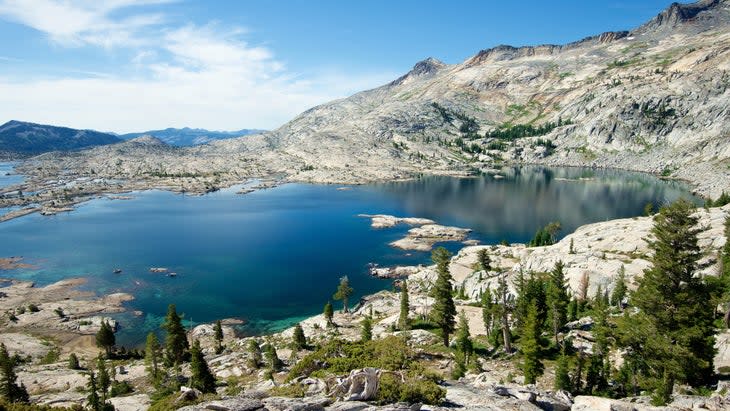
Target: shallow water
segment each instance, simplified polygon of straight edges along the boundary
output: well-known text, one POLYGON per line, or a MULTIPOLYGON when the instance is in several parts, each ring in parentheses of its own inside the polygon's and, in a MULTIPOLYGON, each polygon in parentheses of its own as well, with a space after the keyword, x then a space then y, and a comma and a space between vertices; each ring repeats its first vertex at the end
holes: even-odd
MULTIPOLYGON (((391 287, 391 281, 373 279, 367 273, 368 262, 384 265, 428 263, 429 253, 407 252, 389 247, 388 243, 405 235, 408 226, 380 230, 370 229, 370 220, 356 216, 360 213, 426 217, 443 224, 474 228, 473 238, 486 243, 529 241, 535 230, 551 221, 561 221, 564 235, 585 223, 639 215, 648 201, 659 205, 682 196, 690 197, 685 186, 640 174, 602 170, 526 168, 507 169, 503 179, 486 176, 474 178, 429 177, 413 181, 348 187, 345 191, 334 185, 289 184, 240 196, 229 190, 202 196, 188 196, 156 191, 134 193, 134 200, 96 200, 80 205, 76 211, 49 217, 31 215, 0 224, 0 246, 3 256, 22 256, 37 268, 4 272, 4 276, 33 280, 43 284, 79 275, 90 278, 86 287, 100 293, 129 292, 137 298, 127 306, 145 313, 139 318, 125 313, 118 341, 126 345, 141 344, 147 332, 157 330, 168 303, 173 303, 195 324, 233 316, 247 320, 242 332, 259 333, 281 329, 320 311, 332 294, 341 275, 349 275, 357 297, 391 287), (179 274, 173 278, 149 272, 149 267, 166 267, 179 274), (114 275, 115 267, 124 271, 114 275)), ((461 244, 446 244, 454 252, 461 244)))

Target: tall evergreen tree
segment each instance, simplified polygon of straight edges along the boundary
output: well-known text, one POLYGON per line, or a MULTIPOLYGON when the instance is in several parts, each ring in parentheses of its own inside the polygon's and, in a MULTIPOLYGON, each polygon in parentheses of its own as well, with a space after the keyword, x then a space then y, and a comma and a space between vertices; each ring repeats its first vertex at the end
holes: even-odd
POLYGON ((511 336, 511 332, 509 318, 514 306, 511 301, 506 279, 504 275, 501 275, 498 280, 497 296, 498 302, 494 308, 494 317, 500 321, 504 350, 507 354, 512 352, 511 336))
POLYGON ((564 272, 564 265, 562 261, 558 261, 550 273, 547 289, 548 323, 555 339, 555 344, 558 344, 558 336, 560 329, 564 326, 567 321, 568 312, 567 308, 570 301, 570 297, 567 290, 567 283, 564 272))
POLYGON ((410 328, 409 315, 409 298, 407 281, 403 280, 401 284, 400 315, 399 313, 398 328, 401 330, 407 330, 410 328))
POLYGON ((215 347, 215 351, 218 355, 219 354, 224 351, 223 350, 222 342, 224 337, 221 321, 217 320, 214 327, 214 337, 216 345, 215 347))
POLYGON ((431 320, 438 326, 441 331, 444 345, 448 347, 449 343, 449 335, 454 332, 455 324, 456 309, 452 295, 451 275, 449 271, 449 264, 451 255, 444 247, 440 247, 432 252, 432 260, 436 264, 438 276, 434 285, 431 290, 430 294, 435 300, 431 308, 431 320))
POLYGON ((323 313, 327 323, 327 327, 334 325, 333 321, 333 317, 334 313, 333 307, 330 301, 328 301, 324 307, 323 313))
POLYGON ((361 341, 364 342, 371 341, 372 339, 372 318, 369 316, 365 316, 361 323, 361 341))
POLYGON ((307 344, 305 335, 303 330, 300 324, 296 324, 295 328, 294 328, 292 340, 292 344, 295 350, 299 351, 305 348, 307 344))
POLYGON ((72 370, 78 370, 81 368, 79 362, 78 356, 74 353, 71 353, 69 356, 68 368, 72 370))
POLYGON ((247 348, 248 353, 249 357, 248 363, 251 368, 258 369, 261 365, 263 360, 261 348, 257 340, 252 338, 248 343, 247 348))
POLYGON ((112 349, 115 344, 115 336, 114 331, 107 321, 102 321, 100 329, 96 332, 95 339, 97 347, 104 349, 106 354, 107 358, 110 358, 112 349))
POLYGON ((212 374, 202 352, 199 341, 195 340, 191 349, 191 386, 199 390, 204 393, 211 393, 215 392, 215 378, 212 374))
MULTIPOLYGON (((655 404, 661 404, 669 401, 675 381, 701 384, 710 380, 713 372, 714 341, 713 316, 710 294, 704 281, 694 275, 701 255, 697 241, 698 227, 698 218, 693 215, 694 206, 686 200, 680 200, 662 209, 654 216, 654 225, 651 231, 654 238, 649 245, 653 252, 652 267, 646 270, 631 298, 631 303, 641 311, 633 317, 633 327, 644 329, 651 337, 642 342, 632 341, 637 351, 643 354, 647 367, 647 374, 655 383, 655 404)), ((629 335, 633 330, 623 329, 622 333, 629 335)))
POLYGON ((89 408, 93 411, 102 411, 103 409, 101 400, 98 394, 98 389, 95 375, 92 370, 89 374, 89 382, 87 386, 89 393, 87 400, 89 404, 89 408))
POLYGON ((487 250, 486 249, 482 249, 477 253, 477 258, 482 270, 489 272, 492 268, 491 263, 491 259, 487 250))
POLYGON ((627 292, 627 288, 625 276, 625 267, 626 266, 622 265, 618 273, 618 277, 616 278, 614 287, 611 296, 610 302, 612 306, 620 307, 625 297, 627 292))
POLYGON ((187 353, 189 346, 185 330, 183 326, 181 317, 177 314, 175 305, 171 303, 168 307, 168 311, 162 327, 167 333, 165 340, 165 351, 166 357, 169 363, 178 365, 182 363, 187 353))
POLYGON ((557 361, 555 373, 554 388, 556 390, 564 390, 570 392, 572 391, 572 387, 570 379, 569 370, 569 366, 568 357, 565 352, 565 348, 563 348, 560 356, 557 361))
POLYGON ((111 378, 103 357, 100 354, 97 359, 97 380, 99 393, 101 394, 101 402, 104 403, 107 401, 109 390, 111 386, 111 378))
POLYGON ((473 344, 471 340, 469 328, 467 319, 464 310, 459 315, 459 322, 457 332, 455 339, 456 345, 457 350, 463 354, 465 364, 470 364, 472 356, 474 351, 473 344))
POLYGON ((283 366, 283 364, 281 360, 278 356, 276 349, 272 342, 268 342, 264 348, 264 356, 267 362, 268 368, 269 366, 270 371, 276 372, 280 371, 283 366))
POLYGON ((349 297, 353 294, 353 289, 350 285, 349 280, 347 276, 342 276, 340 280, 337 291, 333 296, 334 300, 343 300, 343 313, 349 313, 348 302, 349 297))
POLYGON ((160 386, 163 375, 161 368, 162 358, 162 350, 158 340, 154 333, 150 332, 147 336, 145 348, 145 363, 147 367, 148 375, 153 386, 158 387, 160 386))
POLYGON ((0 342, 0 397, 4 398, 7 402, 14 403, 27 403, 29 400, 29 396, 25 386, 21 384, 17 384, 17 376, 14 369, 16 365, 16 359, 11 357, 10 356, 5 345, 0 342))
POLYGON ((491 290, 488 288, 484 290, 484 291, 481 297, 482 313, 482 317, 486 332, 487 336, 490 337, 491 331, 494 325, 494 317, 495 305, 492 299, 491 290))
POLYGON ((522 368, 525 380, 525 384, 535 384, 537 377, 542 375, 544 367, 540 359, 540 326, 538 323, 538 316, 537 303, 533 301, 528 310, 528 314, 526 320, 523 325, 522 335, 520 341, 520 347, 523 359, 522 368))

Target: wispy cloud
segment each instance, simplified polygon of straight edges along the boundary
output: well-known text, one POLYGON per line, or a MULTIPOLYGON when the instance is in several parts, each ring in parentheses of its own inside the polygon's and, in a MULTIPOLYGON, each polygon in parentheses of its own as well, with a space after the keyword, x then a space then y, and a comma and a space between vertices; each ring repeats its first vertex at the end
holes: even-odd
POLYGON ((357 75, 331 70, 306 76, 293 72, 268 48, 251 44, 245 38, 250 34, 243 27, 227 27, 220 23, 196 24, 175 24, 162 14, 148 12, 148 5, 168 2, 163 0, 58 1, 44 0, 0 0, 0 16, 44 32, 51 42, 62 47, 96 47, 102 49, 121 48, 132 52, 128 65, 136 75, 123 77, 81 68, 72 76, 57 75, 53 78, 19 80, 0 77, 0 111, 15 118, 121 132, 175 126, 193 126, 217 129, 273 128, 311 106, 386 82, 395 77, 395 73, 365 73, 357 75))

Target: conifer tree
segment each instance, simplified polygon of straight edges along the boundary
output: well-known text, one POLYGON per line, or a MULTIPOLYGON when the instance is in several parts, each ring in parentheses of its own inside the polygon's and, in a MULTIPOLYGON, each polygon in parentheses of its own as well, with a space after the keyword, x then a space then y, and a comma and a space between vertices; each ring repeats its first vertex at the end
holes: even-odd
POLYGON ((177 314, 175 305, 171 303, 168 307, 168 311, 162 327, 167 333, 165 340, 165 352, 167 360, 170 364, 177 365, 181 364, 186 356, 189 345, 184 327, 183 328, 181 317, 177 314))
POLYGON ((484 291, 481 297, 482 313, 482 317, 486 332, 488 338, 490 337, 491 331, 494 325, 494 303, 492 299, 491 290, 488 288, 484 290, 484 291))
POLYGON ((576 321, 578 316, 578 302, 575 298, 571 298, 568 305, 567 311, 568 313, 567 318, 568 322, 576 321))
POLYGON ((87 400, 89 404, 89 408, 93 411, 103 411, 102 404, 97 392, 98 388, 96 383, 96 379, 95 375, 92 370, 89 374, 89 383, 87 386, 89 393, 87 400))
POLYGON ((481 267, 483 271, 488 272, 492 269, 491 264, 491 259, 486 249, 481 249, 478 253, 477 258, 481 267))
POLYGON ((300 324, 296 324, 293 333, 292 342, 293 348, 297 351, 301 350, 305 348, 307 344, 305 335, 303 330, 300 324))
POLYGON ((111 378, 103 357, 100 354, 97 359, 97 377, 98 389, 101 395, 101 402, 104 403, 106 402, 109 389, 111 385, 111 378))
POLYGON ((252 368, 257 369, 261 366, 263 358, 262 357, 262 353, 261 348, 259 344, 256 339, 252 339, 248 341, 247 349, 249 356, 249 366, 252 368))
POLYGON ((371 341, 372 339, 372 318, 369 316, 365 316, 361 323, 361 341, 364 342, 371 341))
POLYGON ((75 353, 71 353, 69 356, 68 368, 72 370, 76 370, 80 369, 80 366, 78 357, 75 353))
POLYGON ((439 328, 441 331, 444 345, 448 347, 449 343, 449 335, 454 332, 456 310, 452 295, 451 275, 449 271, 450 254, 444 247, 440 247, 432 252, 432 260, 436 264, 438 276, 434 285, 431 290, 430 294, 435 300, 430 313, 431 319, 439 328))
POLYGON ((701 278, 695 276, 698 261, 701 256, 697 238, 699 231, 693 205, 685 200, 680 200, 662 209, 654 217, 654 225, 651 231, 654 238, 649 245, 653 252, 652 267, 644 271, 644 275, 638 282, 638 287, 631 297, 631 303, 640 310, 632 319, 630 327, 627 323, 621 330, 624 343, 643 356, 646 367, 645 373, 654 383, 655 388, 654 404, 668 403, 675 382, 703 384, 710 380, 713 372, 714 341, 713 316, 709 288, 701 278), (644 341, 637 340, 635 332, 636 328, 644 331, 644 341))
POLYGON ((5 345, 0 342, 0 397, 11 403, 27 403, 29 400, 29 396, 25 386, 21 384, 17 384, 17 376, 14 369, 16 365, 16 359, 11 357, 10 356, 5 345))
POLYGON ((264 356, 267 362, 270 371, 277 372, 281 370, 283 364, 279 357, 275 347, 272 342, 266 344, 264 351, 264 356))
POLYGON ((497 294, 498 304, 495 305, 494 317, 500 320, 504 350, 507 353, 512 353, 511 334, 509 319, 510 314, 512 311, 512 303, 505 277, 504 275, 499 277, 498 282, 497 294))
POLYGON ((349 313, 348 302, 349 297, 353 294, 353 289, 350 285, 349 280, 347 276, 342 276, 340 280, 337 291, 333 296, 334 300, 343 300, 343 313, 349 313))
POLYGON ((221 321, 217 320, 214 327, 214 338, 216 343, 215 350, 216 354, 220 354, 223 350, 222 342, 224 337, 221 321))
POLYGON ((115 336, 114 331, 107 321, 102 321, 101 326, 99 330, 95 335, 95 339, 97 347, 104 349, 106 354, 107 358, 110 358, 112 348, 115 344, 115 336))
POLYGON ((401 330, 407 330, 410 328, 409 315, 409 298, 407 281, 403 280, 401 284, 400 315, 399 313, 398 328, 401 330))
POLYGON ((471 341, 469 328, 467 319, 464 310, 459 315, 459 322, 457 332, 455 339, 456 345, 456 349, 462 353, 464 357, 465 364, 469 365, 474 350, 472 341, 471 341))
POLYGON ((162 350, 158 340, 154 333, 150 332, 147 337, 145 348, 145 363, 147 367, 148 375, 153 386, 158 387, 160 386, 163 373, 161 369, 162 357, 162 350))
POLYGON ((212 374, 202 352, 199 341, 195 340, 191 349, 191 386, 199 390, 204 393, 211 393, 215 392, 215 378, 212 374))
POLYGON ((324 307, 323 313, 327 323, 327 327, 334 325, 333 321, 333 317, 334 313, 333 307, 330 301, 328 301, 324 307))
POLYGON ((610 302, 612 306, 621 307, 622 302, 626 295, 627 291, 626 281, 625 276, 625 266, 622 265, 618 272, 618 276, 616 279, 613 291, 611 295, 611 300, 610 302))
POLYGON ((540 359, 540 344, 539 340, 540 336, 539 331, 537 303, 533 301, 528 310, 528 314, 524 323, 520 342, 522 347, 520 347, 523 359, 522 369, 524 374, 525 384, 535 384, 537 377, 543 373, 543 365, 540 359))
POLYGON ((563 348, 560 356, 557 361, 555 373, 554 388, 556 390, 564 390, 570 392, 572 391, 572 389, 568 367, 569 369, 568 357, 565 352, 565 348, 563 348))
POLYGON ((567 308, 570 301, 570 297, 567 290, 566 280, 564 272, 564 265, 562 261, 558 261, 555 265, 554 269, 550 272, 550 276, 547 288, 548 323, 555 339, 555 344, 558 344, 558 334, 560 330, 566 323, 568 315, 567 308))

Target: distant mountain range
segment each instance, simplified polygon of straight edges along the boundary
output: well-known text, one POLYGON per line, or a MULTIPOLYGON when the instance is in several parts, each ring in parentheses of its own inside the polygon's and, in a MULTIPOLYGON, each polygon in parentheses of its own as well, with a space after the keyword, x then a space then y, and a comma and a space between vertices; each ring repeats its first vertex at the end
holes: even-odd
POLYGON ((112 134, 99 132, 91 130, 80 130, 11 120, 0 127, 0 152, 11 153, 23 155, 32 155, 50 151, 68 151, 97 146, 117 143, 123 140, 112 134))
POLYGON ((212 131, 204 129, 186 127, 181 129, 175 128, 169 128, 162 130, 154 130, 142 132, 119 135, 120 138, 127 140, 147 135, 155 137, 168 144, 178 146, 191 146, 209 143, 212 141, 226 139, 264 132, 264 130, 250 129, 245 129, 234 131, 212 131))
POLYGON ((34 155, 51 151, 72 151, 91 147, 117 143, 146 135, 155 137, 167 144, 177 146, 191 146, 203 144, 213 141, 243 136, 262 132, 262 130, 245 129, 236 131, 212 131, 201 129, 184 128, 180 129, 171 128, 119 135, 114 133, 108 133, 91 130, 83 130, 12 120, 0 126, 0 153, 23 156, 34 155))

